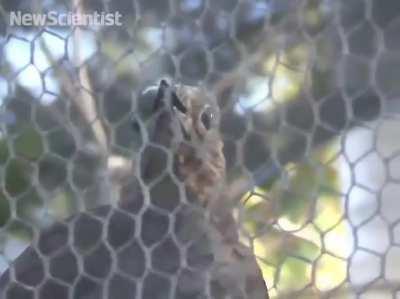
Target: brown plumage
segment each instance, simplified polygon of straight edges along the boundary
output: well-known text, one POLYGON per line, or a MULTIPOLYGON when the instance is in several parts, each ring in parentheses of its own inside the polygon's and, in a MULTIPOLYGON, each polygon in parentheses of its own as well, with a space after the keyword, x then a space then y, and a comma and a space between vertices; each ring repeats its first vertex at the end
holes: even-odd
POLYGON ((253 252, 239 241, 236 224, 231 213, 232 203, 224 197, 225 177, 225 159, 223 151, 223 142, 218 130, 219 112, 218 105, 207 95, 205 91, 196 87, 176 86, 176 95, 186 109, 185 114, 177 116, 181 124, 180 129, 186 131, 186 139, 179 143, 177 152, 179 173, 184 179, 186 187, 210 213, 210 230, 214 244, 213 248, 215 257, 214 266, 212 272, 212 278, 221 288, 230 290, 229 294, 235 298, 268 299, 267 289, 253 252))
POLYGON ((39 233, 38 238, 10 266, 0 279, 0 299, 49 299, 58 298, 91 299, 106 298, 130 299, 134 298, 151 299, 196 299, 211 298, 215 299, 236 298, 263 299, 268 298, 267 290, 253 253, 239 242, 236 224, 231 213, 231 203, 224 197, 225 163, 223 152, 223 143, 218 130, 219 111, 215 101, 199 88, 184 86, 172 86, 162 80, 153 99, 150 115, 144 116, 137 112, 134 129, 139 131, 144 141, 142 149, 136 156, 137 177, 130 175, 123 180, 118 206, 101 206, 94 210, 78 214, 39 233))

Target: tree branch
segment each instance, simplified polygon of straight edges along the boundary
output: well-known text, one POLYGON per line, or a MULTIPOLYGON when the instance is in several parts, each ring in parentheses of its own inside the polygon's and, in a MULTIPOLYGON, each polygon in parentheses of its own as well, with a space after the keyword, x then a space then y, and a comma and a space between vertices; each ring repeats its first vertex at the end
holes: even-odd
MULTIPOLYGON (((98 113, 96 105, 96 101, 93 95, 93 91, 91 85, 87 65, 83 64, 81 49, 82 33, 80 27, 75 27, 74 30, 73 40, 74 52, 74 59, 75 65, 79 66, 80 70, 80 88, 76 98, 75 102, 81 113, 90 126, 99 145, 103 152, 106 153, 108 146, 108 139, 105 130, 98 116, 98 113)), ((76 8, 78 14, 83 14, 84 10, 81 1, 77 0, 73 0, 73 7, 76 8)))

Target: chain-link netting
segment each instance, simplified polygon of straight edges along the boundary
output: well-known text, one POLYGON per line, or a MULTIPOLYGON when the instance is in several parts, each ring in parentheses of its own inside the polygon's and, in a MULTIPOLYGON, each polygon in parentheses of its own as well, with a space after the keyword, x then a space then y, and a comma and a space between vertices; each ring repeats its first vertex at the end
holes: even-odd
POLYGON ((395 0, 281 0, 0 0, 0 274, 0 298, 14 299, 181 298, 267 298, 266 283, 270 298, 400 298, 400 84, 400 2, 395 0), (74 26, 72 14, 101 21, 87 26, 74 26), (52 19, 41 18, 62 15, 73 24, 49 23, 52 19), (120 17, 120 24, 105 21, 106 16, 120 17))

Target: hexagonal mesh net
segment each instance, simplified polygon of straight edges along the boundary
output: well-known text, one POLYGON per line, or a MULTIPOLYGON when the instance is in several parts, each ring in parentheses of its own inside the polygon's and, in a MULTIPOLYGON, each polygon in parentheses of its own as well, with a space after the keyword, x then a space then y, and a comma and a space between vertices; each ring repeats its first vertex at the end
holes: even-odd
POLYGON ((1 1, 0 11, 0 298, 16 299, 175 298, 400 298, 400 211, 398 199, 400 188, 400 87, 400 5, 398 0, 91 0, 1 1), (77 26, 84 16, 93 24, 77 26))

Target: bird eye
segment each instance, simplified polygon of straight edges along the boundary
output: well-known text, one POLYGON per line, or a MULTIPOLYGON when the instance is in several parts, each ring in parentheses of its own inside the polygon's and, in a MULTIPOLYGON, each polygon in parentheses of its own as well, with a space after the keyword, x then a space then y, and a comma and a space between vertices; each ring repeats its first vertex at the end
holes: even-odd
POLYGON ((215 114, 212 108, 211 107, 207 107, 202 113, 200 117, 202 124, 206 130, 210 130, 215 120, 215 114))

